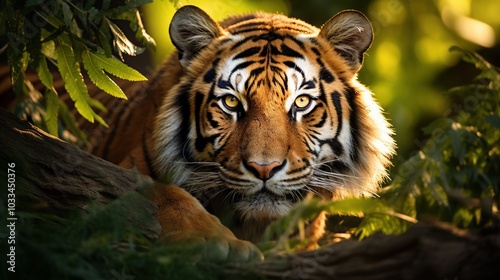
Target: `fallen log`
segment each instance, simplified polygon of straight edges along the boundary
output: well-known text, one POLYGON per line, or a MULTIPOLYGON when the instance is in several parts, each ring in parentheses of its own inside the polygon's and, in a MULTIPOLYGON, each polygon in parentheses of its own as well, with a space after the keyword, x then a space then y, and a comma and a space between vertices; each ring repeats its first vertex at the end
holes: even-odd
MULTIPOLYGON (((137 171, 122 168, 85 152, 70 144, 53 137, 25 121, 20 120, 4 110, 0 108, 0 178, 7 178, 7 173, 8 164, 14 164, 16 187, 16 206, 18 210, 34 211, 64 216, 79 210, 87 211, 91 205, 107 205, 117 198, 153 183, 148 177, 141 176, 137 171)), ((156 223, 146 225, 137 217, 133 222, 148 227, 143 230, 149 237, 157 237, 161 230, 160 224, 156 223)), ((144 210, 152 216, 157 211, 157 207, 153 202, 149 202, 144 210)), ((125 213, 133 213, 137 212, 132 204, 129 209, 124 209, 125 213)))

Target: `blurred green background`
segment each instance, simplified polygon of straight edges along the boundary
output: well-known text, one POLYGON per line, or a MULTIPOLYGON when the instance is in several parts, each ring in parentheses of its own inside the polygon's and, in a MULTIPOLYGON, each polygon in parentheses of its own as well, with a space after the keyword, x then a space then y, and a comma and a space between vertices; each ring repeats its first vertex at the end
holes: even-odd
POLYGON ((319 27, 337 12, 346 9, 356 9, 365 13, 372 23, 375 31, 375 39, 371 48, 367 53, 364 66, 359 74, 359 79, 373 90, 376 98, 385 110, 396 132, 395 137, 399 147, 394 162, 394 170, 423 144, 424 139, 421 134, 421 129, 435 118, 453 116, 460 106, 461 101, 449 99, 443 92, 450 87, 469 83, 475 74, 472 66, 460 63, 460 56, 448 51, 453 44, 469 50, 477 51, 498 66, 500 59, 500 0, 373 0, 369 1, 327 0, 277 0, 273 1, 257 0, 193 0, 176 1, 158 0, 151 4, 145 5, 142 10, 146 28, 157 42, 157 51, 152 57, 152 62, 155 66, 174 50, 168 35, 169 22, 177 7, 184 5, 196 5, 203 9, 216 20, 221 20, 231 14, 247 13, 259 10, 279 13, 298 18, 319 27))

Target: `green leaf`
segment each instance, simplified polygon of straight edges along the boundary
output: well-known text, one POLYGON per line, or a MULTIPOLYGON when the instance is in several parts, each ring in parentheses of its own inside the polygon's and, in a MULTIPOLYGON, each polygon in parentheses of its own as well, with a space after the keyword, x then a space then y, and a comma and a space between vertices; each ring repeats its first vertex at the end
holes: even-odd
POLYGON ((68 4, 63 1, 60 2, 60 3, 62 10, 63 17, 64 23, 66 27, 70 27, 72 25, 73 13, 71 10, 71 9, 68 4))
POLYGON ((10 65, 11 77, 11 82, 13 86, 14 91, 18 100, 21 100, 24 93, 25 86, 24 83, 24 73, 28 65, 29 59, 29 55, 27 52, 17 53, 13 52, 9 52, 8 59, 8 64, 10 65))
POLYGON ((65 88, 69 94, 71 99, 75 102, 75 107, 80 114, 89 121, 93 123, 94 121, 94 112, 88 103, 89 97, 87 89, 80 71, 80 67, 79 63, 75 61, 75 58, 69 37, 66 35, 62 34, 57 37, 57 42, 56 55, 58 64, 58 68, 65 83, 65 88))
POLYGON ((130 67, 118 60, 114 58, 110 57, 106 57, 105 55, 97 53, 89 53, 92 59, 100 68, 113 75, 122 79, 133 81, 144 81, 148 79, 136 70, 130 67))
POLYGON ((111 42, 111 37, 110 28, 108 24, 103 20, 97 32, 100 45, 103 49, 106 56, 107 57, 111 57, 112 53, 112 50, 110 42, 111 42))
POLYGON ((103 118, 94 112, 93 111, 93 116, 97 122, 104 126, 104 127, 109 128, 109 125, 107 124, 103 118))
POLYGON ((38 76, 43 85, 48 89, 52 88, 53 86, 53 79, 52 74, 48 68, 45 57, 42 57, 40 60, 38 68, 38 76))
POLYGON ((107 108, 99 101, 95 99, 90 98, 88 101, 89 105, 92 107, 104 112, 107 112, 107 108))
POLYGON ((87 72, 89 76, 91 81, 98 87, 113 96, 118 98, 127 99, 127 97, 116 83, 107 76, 104 72, 100 66, 99 60, 100 59, 87 49, 82 54, 83 65, 87 72))
POLYGON ((57 29, 64 28, 65 26, 64 22, 58 18, 54 16, 48 15, 39 11, 35 11, 35 13, 36 13, 48 23, 57 29))
POLYGON ((57 137, 58 135, 58 117, 59 105, 58 96, 56 92, 54 91, 52 87, 47 89, 47 91, 45 95, 46 105, 45 124, 49 133, 57 137))

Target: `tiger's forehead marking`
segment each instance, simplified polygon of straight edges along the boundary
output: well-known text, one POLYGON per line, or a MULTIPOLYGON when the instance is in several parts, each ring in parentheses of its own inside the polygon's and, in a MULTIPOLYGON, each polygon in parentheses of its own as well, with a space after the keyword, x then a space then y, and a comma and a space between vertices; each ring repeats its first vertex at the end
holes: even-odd
POLYGON ((285 106, 288 110, 297 96, 304 94, 318 95, 317 67, 315 59, 309 57, 303 52, 305 43, 310 42, 311 34, 276 34, 264 33, 251 37, 244 37, 240 35, 229 35, 224 42, 226 52, 229 47, 231 56, 226 60, 220 62, 217 79, 224 82, 218 84, 224 86, 214 93, 217 97, 229 94, 235 95, 242 101, 244 109, 248 108, 247 100, 259 87, 268 86, 273 95, 285 100, 285 106), (243 39, 246 44, 240 44, 243 39), (234 44, 232 48, 229 44, 234 44))

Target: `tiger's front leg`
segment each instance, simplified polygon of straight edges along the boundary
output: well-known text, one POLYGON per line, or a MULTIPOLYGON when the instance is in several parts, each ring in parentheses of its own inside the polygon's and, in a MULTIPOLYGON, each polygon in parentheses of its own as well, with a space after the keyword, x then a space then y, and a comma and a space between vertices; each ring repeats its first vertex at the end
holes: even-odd
POLYGON ((172 185, 156 183, 151 192, 147 194, 150 198, 159 208, 156 217, 162 228, 160 238, 169 243, 207 243, 205 252, 205 256, 215 261, 231 260, 236 261, 263 260, 262 254, 256 246, 250 242, 238 239, 235 236, 231 231, 220 222, 218 218, 208 213, 198 200, 182 188, 172 185))

